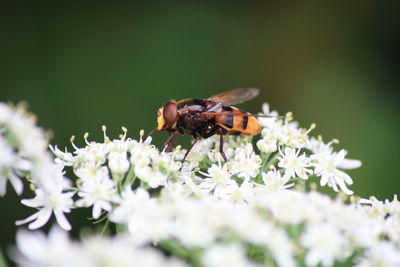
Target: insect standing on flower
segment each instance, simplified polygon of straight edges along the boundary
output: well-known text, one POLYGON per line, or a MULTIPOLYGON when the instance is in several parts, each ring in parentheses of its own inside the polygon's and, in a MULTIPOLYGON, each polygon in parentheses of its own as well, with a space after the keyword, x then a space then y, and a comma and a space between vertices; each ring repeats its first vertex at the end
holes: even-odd
POLYGON ((206 99, 186 99, 179 101, 172 100, 165 103, 157 112, 157 121, 158 125, 149 135, 155 130, 162 131, 167 131, 170 135, 164 144, 164 149, 170 144, 175 136, 180 136, 186 133, 192 136, 194 140, 184 156, 183 163, 197 141, 201 138, 208 138, 216 134, 220 136, 220 153, 226 162, 227 158, 223 150, 223 135, 245 135, 250 136, 258 134, 261 129, 260 124, 255 117, 261 116, 265 117, 269 116, 251 114, 230 105, 240 104, 255 97, 259 94, 259 89, 249 88, 239 88, 212 96, 206 99))

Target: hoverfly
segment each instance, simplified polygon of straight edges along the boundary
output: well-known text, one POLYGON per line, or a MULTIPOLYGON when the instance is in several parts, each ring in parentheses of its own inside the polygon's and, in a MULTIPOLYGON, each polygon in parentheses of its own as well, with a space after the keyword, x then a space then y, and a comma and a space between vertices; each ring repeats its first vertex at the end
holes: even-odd
POLYGON ((164 149, 170 144, 175 136, 181 136, 186 133, 192 136, 194 140, 185 154, 182 162, 184 162, 189 153, 198 140, 202 138, 208 138, 216 134, 220 136, 220 143, 219 150, 226 163, 227 158, 223 150, 224 135, 243 135, 252 136, 258 134, 262 128, 256 118, 260 116, 267 117, 272 117, 267 115, 255 115, 239 109, 230 105, 239 104, 254 98, 259 94, 259 90, 254 88, 239 88, 233 90, 218 94, 205 99, 186 99, 179 101, 172 100, 167 102, 157 110, 157 127, 148 134, 151 135, 155 130, 162 131, 167 131, 170 135, 164 144, 164 149))

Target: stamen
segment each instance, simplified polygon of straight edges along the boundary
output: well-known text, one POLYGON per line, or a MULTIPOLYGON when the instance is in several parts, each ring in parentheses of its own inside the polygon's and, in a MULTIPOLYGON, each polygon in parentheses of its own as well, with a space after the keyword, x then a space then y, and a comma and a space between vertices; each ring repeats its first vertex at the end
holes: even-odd
POLYGON ((89 133, 87 131, 84 135, 84 139, 86 144, 89 145, 90 145, 89 141, 86 139, 89 137, 89 133))
POLYGON ((271 170, 276 170, 275 167, 275 165, 270 165, 269 168, 271 170))
POLYGON ((291 112, 287 112, 285 116, 286 121, 289 122, 293 120, 293 113, 291 112))
POLYGON ((31 191, 35 191, 36 189, 35 185, 31 183, 29 186, 29 187, 31 191))
POLYGON ((312 130, 316 128, 316 123, 312 123, 309 128, 305 133, 306 134, 310 133, 312 130))
POLYGON ((316 182, 311 182, 310 185, 310 189, 314 191, 317 190, 318 186, 316 182))
POLYGON ((128 131, 126 127, 122 126, 121 128, 124 133, 123 135, 120 135, 120 139, 123 140, 126 138, 127 132, 128 131))
POLYGON ((70 139, 70 141, 75 150, 79 150, 79 148, 74 144, 75 136, 76 135, 72 135, 70 139))
POLYGON ((108 136, 106 134, 107 127, 104 125, 102 125, 102 129, 104 138, 104 143, 106 144, 110 142, 110 140, 108 136))

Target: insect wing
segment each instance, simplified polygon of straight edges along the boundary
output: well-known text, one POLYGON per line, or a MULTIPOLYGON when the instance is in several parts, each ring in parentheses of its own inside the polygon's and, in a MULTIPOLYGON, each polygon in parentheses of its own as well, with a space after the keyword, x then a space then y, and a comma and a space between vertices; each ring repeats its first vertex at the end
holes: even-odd
POLYGON ((208 100, 221 103, 228 106, 230 105, 234 105, 239 104, 254 98, 255 97, 259 94, 259 90, 255 88, 237 88, 239 89, 235 89, 222 93, 209 97, 208 100))

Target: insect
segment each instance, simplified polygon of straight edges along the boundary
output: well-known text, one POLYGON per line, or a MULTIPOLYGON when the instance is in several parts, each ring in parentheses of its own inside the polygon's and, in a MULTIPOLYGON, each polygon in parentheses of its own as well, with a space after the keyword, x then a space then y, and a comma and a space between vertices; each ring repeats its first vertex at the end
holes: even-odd
POLYGON ((262 128, 256 118, 257 116, 270 117, 268 116, 251 114, 230 105, 239 104, 254 98, 259 94, 259 90, 254 88, 239 88, 233 90, 218 94, 205 99, 198 99, 192 98, 179 101, 172 100, 167 102, 157 110, 157 127, 148 134, 151 135, 155 130, 162 131, 167 131, 170 135, 168 139, 164 142, 164 149, 170 144, 175 136, 181 136, 186 133, 192 136, 194 140, 185 154, 182 162, 184 162, 196 142, 202 138, 208 138, 214 135, 220 135, 219 151, 226 163, 227 158, 223 150, 224 135, 245 135, 250 136, 258 134, 262 128))

